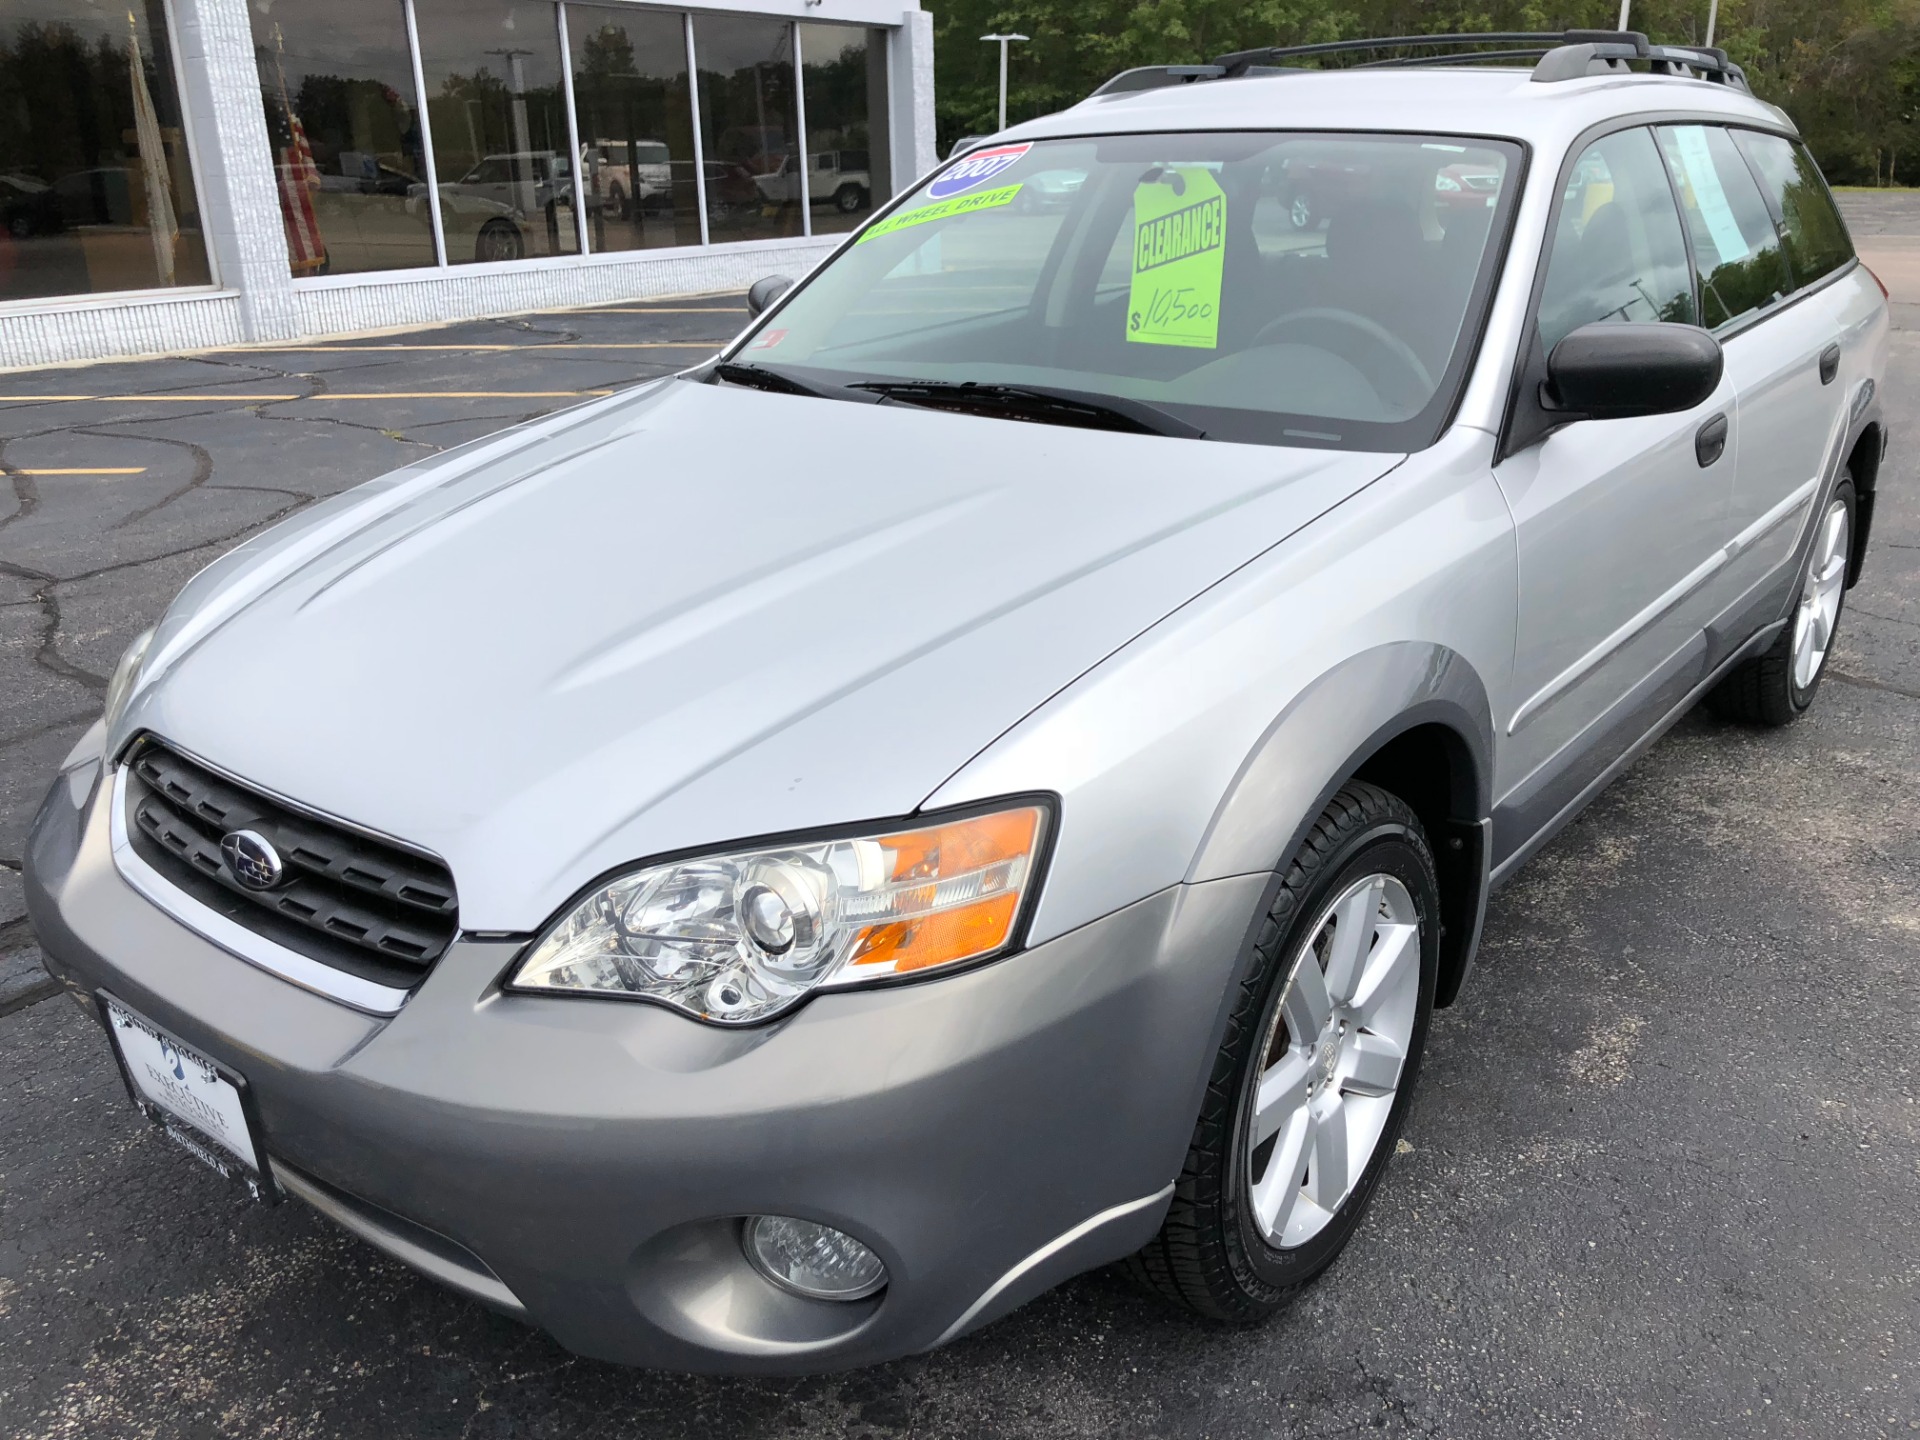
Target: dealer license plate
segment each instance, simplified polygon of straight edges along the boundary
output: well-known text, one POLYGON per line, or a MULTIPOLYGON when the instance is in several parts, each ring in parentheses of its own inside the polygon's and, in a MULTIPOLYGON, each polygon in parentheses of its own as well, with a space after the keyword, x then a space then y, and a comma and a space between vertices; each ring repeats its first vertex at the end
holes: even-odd
POLYGON ((104 993, 100 997, 110 1034, 134 1099, 180 1146, 229 1179, 244 1181, 256 1197, 264 1198, 258 1147, 242 1087, 245 1082, 104 993))

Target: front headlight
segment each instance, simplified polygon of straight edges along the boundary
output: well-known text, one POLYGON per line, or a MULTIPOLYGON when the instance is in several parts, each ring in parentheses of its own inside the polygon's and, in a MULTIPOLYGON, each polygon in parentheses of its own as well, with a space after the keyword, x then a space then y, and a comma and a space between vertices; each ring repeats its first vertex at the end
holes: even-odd
POLYGON ((106 732, 110 736, 116 727, 139 676, 154 635, 154 629, 148 629, 133 640, 118 662, 108 685, 103 719, 106 732))
POLYGON ((767 1020, 819 988, 848 986, 884 977, 936 971, 991 957, 1009 948, 1033 886, 1051 815, 1044 803, 1026 802, 986 813, 846 838, 761 847, 646 866, 604 883, 553 923, 514 972, 509 988, 530 992, 647 997, 712 1022, 736 1024, 767 1020))

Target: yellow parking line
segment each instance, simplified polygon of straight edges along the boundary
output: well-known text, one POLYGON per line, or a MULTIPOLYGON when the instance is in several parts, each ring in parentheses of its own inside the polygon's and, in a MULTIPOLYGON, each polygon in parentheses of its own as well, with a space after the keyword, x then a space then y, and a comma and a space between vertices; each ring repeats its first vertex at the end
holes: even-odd
POLYGON ((676 308, 624 307, 610 307, 582 308, 540 312, 546 314, 630 315, 713 314, 746 315, 745 306, 730 307, 676 308))
POLYGON ((220 400, 251 403, 295 400, 305 397, 295 394, 238 394, 222 392, 214 394, 156 394, 148 395, 92 394, 0 395, 0 402, 13 403, 85 402, 92 401, 121 401, 203 403, 220 400))
POLYGON ((573 398, 606 396, 615 392, 605 389, 586 390, 471 392, 383 392, 341 393, 296 397, 315 400, 351 400, 362 401, 400 399, 434 399, 438 398, 489 399, 573 398))
POLYGON ((692 348, 713 349, 727 344, 725 340, 691 340, 683 342, 565 342, 516 345, 509 344, 437 345, 388 344, 374 345, 259 346, 238 347, 221 353, 355 353, 431 351, 461 352, 466 351, 538 351, 583 349, 600 350, 631 350, 665 348, 692 348))
POLYGON ((34 468, 5 467, 5 473, 27 476, 59 476, 74 475, 97 476, 130 475, 145 473, 147 467, 34 468))
POLYGON ((111 402, 145 403, 155 402, 204 403, 223 401, 238 403, 272 403, 298 401, 363 401, 425 399, 529 399, 602 397, 615 392, 605 389, 585 390, 523 391, 375 392, 347 392, 316 394, 239 394, 224 392, 201 394, 100 394, 0 395, 0 403, 111 402))

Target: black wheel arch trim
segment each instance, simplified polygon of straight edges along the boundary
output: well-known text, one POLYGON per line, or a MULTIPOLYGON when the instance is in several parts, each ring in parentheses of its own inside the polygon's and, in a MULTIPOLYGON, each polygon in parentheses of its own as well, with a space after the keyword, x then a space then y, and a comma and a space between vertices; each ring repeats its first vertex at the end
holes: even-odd
MULTIPOLYGON (((1189 881, 1265 871, 1270 876, 1245 938, 1236 977, 1247 962, 1253 939, 1280 886, 1287 862, 1336 793, 1351 780, 1364 779, 1395 792, 1422 816, 1442 886, 1441 961, 1435 1005, 1449 1005, 1457 996, 1476 952, 1490 886, 1493 722, 1485 686, 1460 653, 1438 644, 1401 641, 1353 655, 1304 689, 1262 735, 1237 773, 1196 854, 1189 881), (1445 798, 1406 795, 1373 765, 1416 731, 1449 750, 1445 798), (1366 729, 1356 742, 1351 725, 1337 730, 1346 740, 1299 745, 1296 740, 1332 731, 1316 722, 1318 712, 1360 718, 1366 729), (1316 789, 1308 793, 1302 775, 1322 776, 1316 789)), ((1224 1010, 1216 1022, 1215 1046, 1227 1018, 1224 1010)))

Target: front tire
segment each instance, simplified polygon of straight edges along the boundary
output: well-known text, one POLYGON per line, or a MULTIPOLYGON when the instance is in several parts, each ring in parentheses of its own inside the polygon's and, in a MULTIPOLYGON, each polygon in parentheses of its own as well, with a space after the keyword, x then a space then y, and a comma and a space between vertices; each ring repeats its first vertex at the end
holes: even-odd
POLYGON ((1836 488, 1822 514, 1801 578, 1794 609, 1780 635, 1767 651, 1740 663, 1707 695, 1708 709, 1719 718, 1757 726, 1780 727, 1796 721, 1812 705, 1831 652, 1843 605, 1850 562, 1856 507, 1853 481, 1846 477, 1836 488))
POLYGON ((1128 1262, 1133 1275, 1164 1298, 1207 1317, 1243 1323, 1265 1319, 1332 1263, 1357 1230, 1394 1148, 1412 1093, 1431 1013, 1438 964, 1439 898, 1433 857, 1418 820, 1403 801, 1376 786, 1353 781, 1335 796, 1289 864, 1254 944, 1167 1218, 1158 1237, 1128 1262))

